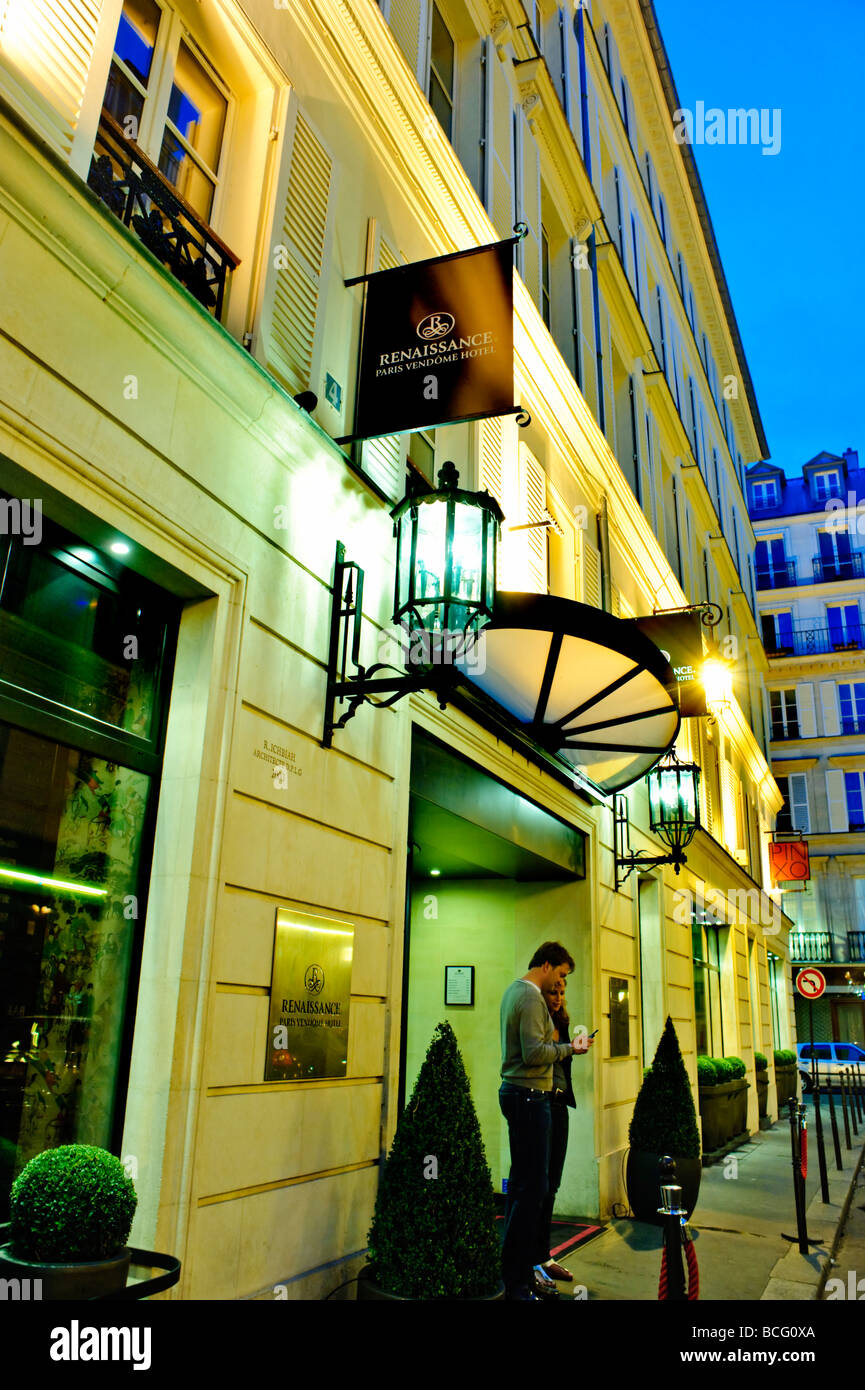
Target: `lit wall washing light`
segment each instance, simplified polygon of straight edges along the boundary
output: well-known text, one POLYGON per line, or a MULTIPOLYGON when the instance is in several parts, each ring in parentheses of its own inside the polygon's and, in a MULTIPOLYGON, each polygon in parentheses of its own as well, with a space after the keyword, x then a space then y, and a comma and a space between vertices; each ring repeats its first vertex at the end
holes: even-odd
POLYGON ((112 553, 118 556, 126 555, 130 553, 131 548, 129 544, 123 541, 118 540, 111 543, 109 548, 112 553))
POLYGON ((106 896, 109 890, 78 882, 74 882, 36 874, 11 868, 6 866, 0 866, 0 879, 31 885, 37 885, 53 892, 71 892, 76 895, 95 897, 106 896))
POLYGON ((432 868, 430 871, 430 877, 437 877, 441 875, 441 870, 438 868, 432 868))

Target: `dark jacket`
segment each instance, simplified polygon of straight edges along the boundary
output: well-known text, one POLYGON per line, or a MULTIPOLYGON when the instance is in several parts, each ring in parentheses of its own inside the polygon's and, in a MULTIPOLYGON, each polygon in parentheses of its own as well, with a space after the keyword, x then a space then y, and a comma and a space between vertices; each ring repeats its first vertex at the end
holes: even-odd
MULTIPOLYGON (((564 1103, 572 1108, 577 1108, 572 1086, 571 1073, 573 1054, 555 1062, 553 1072, 553 1089, 562 1088, 564 1092, 564 1103)), ((571 1041, 567 1025, 563 1022, 560 1014, 553 1016, 554 1027, 558 1030, 560 1042, 571 1041)))

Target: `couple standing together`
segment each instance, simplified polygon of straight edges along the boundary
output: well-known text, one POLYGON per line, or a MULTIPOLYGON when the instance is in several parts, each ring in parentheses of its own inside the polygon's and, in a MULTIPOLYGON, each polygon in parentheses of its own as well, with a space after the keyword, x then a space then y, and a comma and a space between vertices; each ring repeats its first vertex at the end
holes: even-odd
POLYGON ((546 942, 533 954, 526 975, 510 984, 501 1003, 502 1081, 499 1092, 500 1107, 508 1125, 511 1162, 506 1203, 502 1269, 508 1299, 524 1301, 537 1299, 536 1288, 555 1290, 550 1276, 571 1279, 571 1275, 549 1257, 550 1225, 555 1195, 561 1178, 568 1138, 568 1106, 575 1107, 569 1069, 574 1054, 586 1054, 594 1038, 568 1039, 568 1019, 564 1007, 565 979, 576 967, 566 948, 555 942, 546 942))

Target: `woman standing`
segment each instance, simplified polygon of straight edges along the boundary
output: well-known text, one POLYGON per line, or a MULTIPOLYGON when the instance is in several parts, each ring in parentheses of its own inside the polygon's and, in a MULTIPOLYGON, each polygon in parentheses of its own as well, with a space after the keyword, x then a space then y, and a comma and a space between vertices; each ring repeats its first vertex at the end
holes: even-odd
MULTIPOLYGON (((553 1280, 573 1281, 573 1275, 550 1255, 552 1214, 556 1195, 561 1181, 567 1148, 569 1127, 568 1108, 576 1108, 571 1081, 572 1057, 554 1063, 550 1110, 551 1114, 550 1155, 548 1178, 548 1189, 541 1211, 535 1278, 537 1293, 553 1295, 557 1293, 553 1280)), ((554 1026, 554 1041, 569 1042, 569 1019, 565 1005, 565 985, 563 980, 556 980, 543 992, 554 1026)))

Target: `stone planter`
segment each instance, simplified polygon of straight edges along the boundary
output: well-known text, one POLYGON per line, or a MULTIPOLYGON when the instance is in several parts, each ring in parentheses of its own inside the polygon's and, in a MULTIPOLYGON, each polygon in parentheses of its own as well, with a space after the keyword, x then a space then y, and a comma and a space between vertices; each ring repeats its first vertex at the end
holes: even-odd
POLYGON ((758 1070, 756 1073, 756 1085, 758 1100, 758 1111, 760 1119, 766 1118, 767 1114, 769 1082, 768 1070, 758 1070))
POLYGON ((29 1280, 30 1297, 34 1298, 35 1281, 40 1281, 39 1297, 46 1301, 82 1300, 106 1297, 125 1289, 132 1251, 126 1246, 117 1256, 103 1260, 65 1264, 32 1262, 14 1258, 9 1244, 0 1247, 0 1276, 4 1279, 29 1280))
POLYGON ((790 1098, 795 1097, 797 1093, 798 1071, 796 1062, 787 1064, 775 1066, 775 1074, 779 1114, 790 1098))
POLYGON ((698 1087, 699 1108, 701 1120, 703 1152, 710 1153, 720 1148, 729 1140, 745 1130, 747 1122, 747 1092, 749 1084, 743 1078, 709 1087, 698 1087))
POLYGON ((751 1085, 744 1077, 732 1083, 740 1089, 732 1093, 730 1103, 730 1118, 732 1129, 728 1138, 732 1138, 747 1131, 748 1091, 751 1085))
POLYGON ((721 1147, 732 1134, 730 1110, 731 1098, 738 1086, 738 1082, 729 1082, 709 1087, 698 1086, 698 1105, 700 1116, 702 1136, 702 1148, 704 1153, 713 1152, 721 1147))
MULTIPOLYGON (((656 1208, 661 1205, 660 1194, 660 1165, 663 1155, 630 1148, 628 1152, 626 1175, 626 1184, 629 1203, 635 1219, 657 1225, 663 1224, 656 1208)), ((682 1203, 689 1217, 697 1203, 702 1170, 701 1158, 688 1158, 672 1155, 676 1165, 676 1181, 682 1187, 682 1203)))

